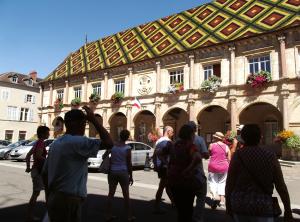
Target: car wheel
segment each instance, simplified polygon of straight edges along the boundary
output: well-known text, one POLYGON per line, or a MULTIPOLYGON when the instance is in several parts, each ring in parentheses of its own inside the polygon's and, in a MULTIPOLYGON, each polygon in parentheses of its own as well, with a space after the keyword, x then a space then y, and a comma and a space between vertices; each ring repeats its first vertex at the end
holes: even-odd
POLYGON ((9 153, 11 152, 6 152, 4 155, 3 159, 5 160, 9 159, 9 153))

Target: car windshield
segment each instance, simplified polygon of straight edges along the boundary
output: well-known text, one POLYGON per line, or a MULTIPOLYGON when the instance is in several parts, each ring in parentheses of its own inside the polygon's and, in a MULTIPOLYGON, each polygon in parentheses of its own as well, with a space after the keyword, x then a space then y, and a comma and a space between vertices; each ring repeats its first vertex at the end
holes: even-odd
POLYGON ((18 146, 23 142, 21 141, 19 141, 8 145, 8 147, 14 148, 18 146))

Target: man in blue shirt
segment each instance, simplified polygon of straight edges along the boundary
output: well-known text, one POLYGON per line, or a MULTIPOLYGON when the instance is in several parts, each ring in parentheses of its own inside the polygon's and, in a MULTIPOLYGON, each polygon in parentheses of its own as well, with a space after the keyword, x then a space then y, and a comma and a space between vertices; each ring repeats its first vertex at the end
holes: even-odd
MULTIPOLYGON (((194 211, 193 220, 197 222, 202 222, 203 220, 203 212, 205 205, 205 201, 207 190, 207 185, 205 173, 203 167, 202 159, 201 162, 198 166, 196 176, 200 184, 198 192, 196 194, 197 197, 196 204, 194 211)), ((204 140, 201 136, 197 135, 197 127, 195 122, 193 121, 189 121, 188 124, 194 131, 195 133, 194 143, 196 146, 202 157, 202 158, 207 159, 209 158, 209 155, 206 144, 204 140)))
POLYGON ((101 145, 107 149, 111 149, 113 143, 109 134, 105 128, 98 121, 92 111, 87 106, 82 107, 86 111, 86 115, 82 110, 71 110, 65 114, 65 119, 66 133, 53 142, 50 147, 48 156, 43 170, 48 180, 48 190, 47 207, 50 221, 57 222, 81 222, 81 207, 83 201, 87 195, 87 187, 86 187, 88 171, 87 159, 92 156, 96 155, 101 145), (91 139, 84 136, 85 128, 87 121, 91 122, 95 127, 100 136, 101 142, 95 139, 91 139))

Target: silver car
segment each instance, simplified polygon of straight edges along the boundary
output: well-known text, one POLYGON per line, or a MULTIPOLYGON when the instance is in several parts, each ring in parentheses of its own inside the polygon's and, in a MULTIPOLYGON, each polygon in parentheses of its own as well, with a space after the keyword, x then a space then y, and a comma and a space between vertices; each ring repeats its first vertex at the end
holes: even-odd
POLYGON ((8 159, 9 157, 9 153, 10 155, 11 150, 17 147, 28 144, 28 143, 32 141, 28 140, 20 140, 20 141, 7 145, 9 146, 0 147, 0 159, 8 159))
MULTIPOLYGON (((26 158, 27 153, 28 153, 35 144, 37 141, 37 140, 23 146, 17 147, 13 149, 10 153, 10 159, 20 161, 24 161, 26 158)), ((49 149, 49 145, 55 140, 53 139, 48 139, 44 141, 47 150, 49 149)))
MULTIPOLYGON (((144 143, 131 141, 125 142, 131 147, 132 151, 132 165, 135 167, 145 166, 145 160, 148 152, 150 158, 151 157, 153 156, 154 149, 150 146, 144 143)), ((91 169, 98 169, 100 166, 102 162, 102 156, 105 152, 107 150, 103 149, 101 150, 99 150, 97 156, 93 158, 89 158, 88 161, 88 167, 91 169)))

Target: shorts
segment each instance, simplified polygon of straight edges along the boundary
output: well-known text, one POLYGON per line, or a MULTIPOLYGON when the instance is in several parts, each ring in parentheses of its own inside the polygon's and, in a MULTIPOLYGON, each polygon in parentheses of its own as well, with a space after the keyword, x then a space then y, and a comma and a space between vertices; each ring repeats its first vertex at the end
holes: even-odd
POLYGON ((129 176, 127 171, 117 171, 113 172, 110 172, 108 175, 108 184, 111 186, 117 186, 118 184, 118 183, 122 186, 129 186, 129 176))
POLYGON ((33 191, 39 191, 44 190, 44 185, 42 177, 37 168, 33 168, 31 171, 31 175, 33 186, 33 191))

